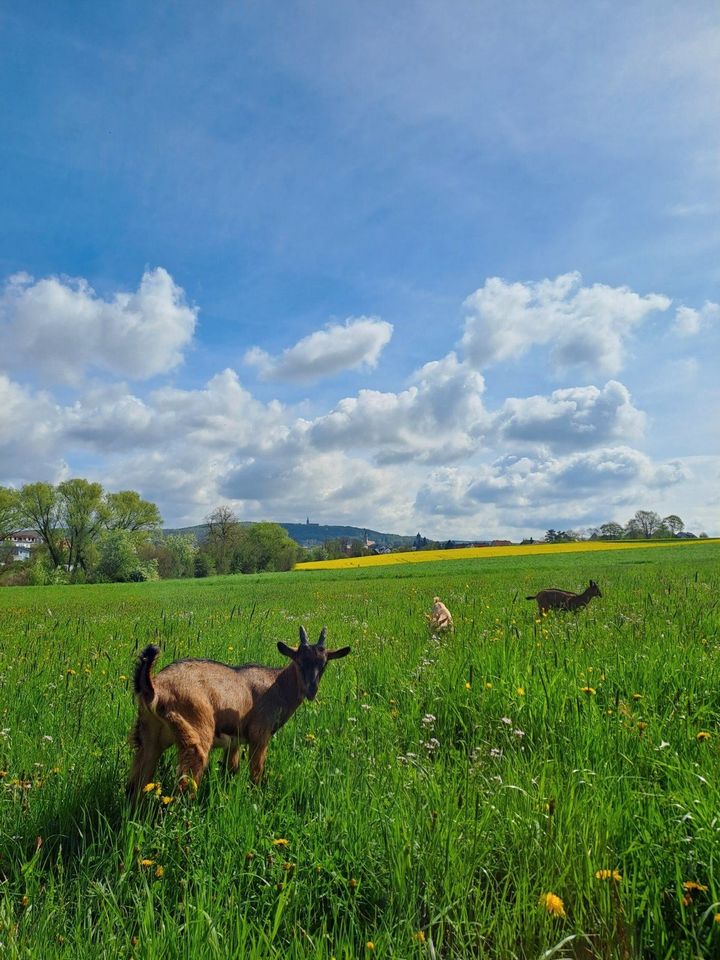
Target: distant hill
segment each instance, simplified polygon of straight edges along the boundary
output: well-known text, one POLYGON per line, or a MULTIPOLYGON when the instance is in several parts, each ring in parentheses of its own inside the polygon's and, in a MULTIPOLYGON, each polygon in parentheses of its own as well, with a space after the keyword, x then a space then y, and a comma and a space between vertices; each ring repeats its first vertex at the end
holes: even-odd
MULTIPOLYGON (((362 540, 368 539, 378 545, 394 547, 412 544, 414 537, 376 531, 371 529, 345 525, 325 525, 313 523, 289 523, 279 522, 291 538, 304 547, 320 545, 326 540, 340 538, 362 540)), ((179 528, 167 529, 163 532, 168 535, 181 534, 193 534, 201 543, 207 536, 208 528, 206 524, 179 528)), ((245 527, 251 524, 246 521, 239 521, 245 527)))

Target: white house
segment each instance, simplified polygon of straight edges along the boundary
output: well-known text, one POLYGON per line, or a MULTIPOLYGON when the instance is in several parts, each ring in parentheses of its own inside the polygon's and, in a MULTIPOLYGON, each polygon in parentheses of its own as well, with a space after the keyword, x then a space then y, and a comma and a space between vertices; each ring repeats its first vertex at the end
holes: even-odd
POLYGON ((10 544, 11 550, 9 560, 13 561, 26 560, 30 558, 32 550, 37 547, 42 546, 43 540, 36 530, 24 529, 9 534, 0 541, 4 547, 10 544))

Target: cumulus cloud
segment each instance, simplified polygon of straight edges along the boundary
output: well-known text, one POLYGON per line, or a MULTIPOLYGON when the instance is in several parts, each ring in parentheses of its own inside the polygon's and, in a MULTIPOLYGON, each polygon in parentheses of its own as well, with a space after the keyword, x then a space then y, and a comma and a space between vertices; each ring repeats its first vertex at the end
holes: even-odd
POLYGON ((699 310, 682 305, 677 308, 673 322, 672 332, 680 337, 691 337, 720 320, 720 304, 707 301, 699 310))
POLYGON ((280 519, 298 518, 310 514, 317 520, 319 512, 326 522, 358 523, 361 516, 372 516, 372 526, 384 524, 393 530, 403 517, 409 517, 412 510, 412 490, 405 481, 401 469, 393 467, 377 468, 363 459, 336 452, 330 453, 317 452, 305 447, 296 436, 285 444, 280 444, 271 455, 249 459, 232 467, 221 480, 219 488, 223 496, 240 503, 245 512, 280 519))
POLYGON ((688 479, 688 470, 679 460, 656 465, 642 452, 626 446, 574 453, 564 457, 535 458, 511 456, 498 459, 494 463, 473 468, 444 469, 434 473, 420 486, 415 504, 419 510, 440 515, 457 516, 474 513, 482 503, 513 508, 526 514, 528 524, 532 523, 532 511, 553 504, 556 511, 567 511, 571 503, 574 509, 588 497, 592 497, 594 502, 584 504, 583 510, 593 516, 603 513, 603 505, 634 490, 661 489, 688 479))
POLYGON ((480 369, 504 360, 516 360, 534 346, 549 345, 551 362, 557 369, 578 368, 613 374, 623 366, 626 341, 636 327, 652 312, 668 310, 671 300, 659 294, 641 296, 626 287, 612 287, 602 284, 583 286, 581 274, 574 272, 537 282, 509 283, 497 277, 492 278, 465 300, 466 316, 462 344, 467 361, 480 369))
POLYGON ((35 281, 26 274, 17 274, 8 281, 0 295, 0 362, 14 370, 38 371, 46 380, 76 386, 87 370, 103 371, 134 380, 142 380, 173 369, 181 362, 184 350, 192 339, 198 311, 186 303, 183 291, 163 268, 158 268, 144 273, 138 289, 134 293, 118 292, 108 301, 98 296, 86 281, 51 277, 35 281))
POLYGON ((344 324, 330 324, 325 329, 312 333, 275 357, 256 347, 251 348, 245 355, 244 362, 257 368, 261 379, 309 383, 334 375, 344 370, 375 367, 383 349, 391 339, 393 328, 390 323, 374 317, 349 318, 344 324))
POLYGON ((67 441, 100 451, 116 452, 161 446, 170 447, 190 445, 205 450, 259 452, 287 434, 284 410, 276 401, 265 404, 258 401, 242 386, 235 371, 227 369, 210 379, 202 389, 186 390, 167 387, 152 391, 147 401, 130 394, 123 385, 100 386, 86 393, 83 398, 62 411, 61 424, 67 441))
POLYGON ((481 401, 485 386, 483 376, 460 362, 453 352, 441 360, 428 363, 415 373, 408 389, 398 393, 361 390, 357 396, 341 400, 331 412, 318 418, 310 425, 309 438, 319 449, 337 449, 358 448, 373 449, 376 463, 391 463, 413 460, 421 462, 440 462, 466 457, 477 450, 488 420, 481 401))
POLYGON ((62 438, 58 429, 60 411, 50 395, 45 392, 35 392, 10 380, 6 375, 0 374, 0 484, 32 482, 41 479, 59 480, 64 473, 65 463, 62 457, 62 438))
POLYGON ((494 425, 497 437, 509 444, 546 445, 554 451, 568 451, 598 446, 612 442, 636 440, 642 436, 646 421, 645 414, 634 406, 627 388, 617 381, 609 380, 601 390, 597 386, 574 387, 553 391, 549 397, 508 398, 495 417, 494 425))

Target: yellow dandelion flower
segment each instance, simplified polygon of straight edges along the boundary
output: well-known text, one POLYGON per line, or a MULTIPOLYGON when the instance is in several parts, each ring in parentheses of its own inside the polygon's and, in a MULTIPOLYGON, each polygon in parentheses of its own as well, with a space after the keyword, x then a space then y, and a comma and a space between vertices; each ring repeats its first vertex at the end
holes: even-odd
POLYGON ((166 806, 174 802, 175 798, 171 796, 165 795, 160 798, 162 799, 161 800, 162 804, 166 806))
POLYGON ((716 913, 714 916, 714 922, 720 924, 720 913, 716 913))
POLYGON ((525 696, 525 688, 521 686, 518 686, 516 690, 518 696, 522 697, 525 696))
POLYGON ((611 879, 619 883, 622 879, 621 874, 616 870, 602 869, 595 872, 595 878, 601 880, 606 880, 611 879))
POLYGON ((311 743, 316 741, 316 736, 312 733, 307 733, 305 736, 306 743, 307 742, 311 743))
POLYGON ((164 866, 160 865, 156 868, 155 873, 155 877, 159 879, 161 879, 164 875, 165 869, 164 871, 164 866))
POLYGON ((145 868, 151 867, 155 864, 155 860, 145 858, 140 861, 140 865, 145 868))
POLYGON ((421 944, 426 942, 426 936, 423 930, 418 930, 413 936, 414 939, 421 944))
POLYGON ((557 916, 562 918, 566 917, 563 900, 552 892, 548 892, 541 895, 539 902, 552 916, 557 916))
POLYGON ((272 841, 272 845, 278 847, 286 847, 289 845, 289 841, 284 838, 279 838, 272 841))
POLYGON ((375 945, 373 941, 367 941, 366 945, 366 949, 369 951, 374 951, 375 949, 375 945))
POLYGON ((125 675, 123 674, 119 676, 119 680, 120 682, 124 682, 127 681, 128 677, 125 675))
POLYGON ((349 879, 349 885, 351 889, 355 889, 357 886, 358 881, 354 878, 349 879))
POLYGON ((471 688, 471 684, 469 681, 465 683, 465 688, 468 690, 472 689, 471 688))
POLYGON ((634 701, 638 701, 642 699, 643 699, 643 695, 640 693, 638 693, 637 692, 632 694, 632 698, 634 701))
POLYGON ((711 734, 706 731, 699 731, 696 736, 696 741, 705 741, 711 739, 711 734))
POLYGON ((492 689, 493 685, 491 682, 486 682, 485 684, 485 688, 488 689, 492 689))
POLYGON ((585 687, 580 688, 580 692, 582 692, 589 696, 596 696, 596 689, 592 687, 588 686, 583 686, 585 687))
POLYGON ((684 890, 689 893, 698 892, 705 892, 709 889, 706 885, 700 884, 694 881, 687 881, 682 884, 684 890))
POLYGON ((295 868, 295 864, 291 862, 285 862, 283 863, 282 868, 284 871, 289 872, 293 871, 295 868))
POLYGON ((152 782, 148 782, 144 787, 142 792, 146 794, 156 790, 159 784, 152 782))

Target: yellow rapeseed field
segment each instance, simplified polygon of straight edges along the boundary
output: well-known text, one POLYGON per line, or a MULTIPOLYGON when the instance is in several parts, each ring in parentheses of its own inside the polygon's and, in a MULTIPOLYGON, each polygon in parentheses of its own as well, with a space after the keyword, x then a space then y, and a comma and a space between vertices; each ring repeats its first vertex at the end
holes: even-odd
POLYGON ((323 570, 424 562, 443 560, 484 559, 501 557, 582 552, 626 550, 640 548, 657 548, 683 546, 691 547, 695 544, 719 543, 718 539, 701 539, 703 540, 641 541, 589 541, 554 544, 541 543, 491 547, 470 547, 441 550, 415 551, 332 560, 304 562, 296 565, 296 570, 323 570))

